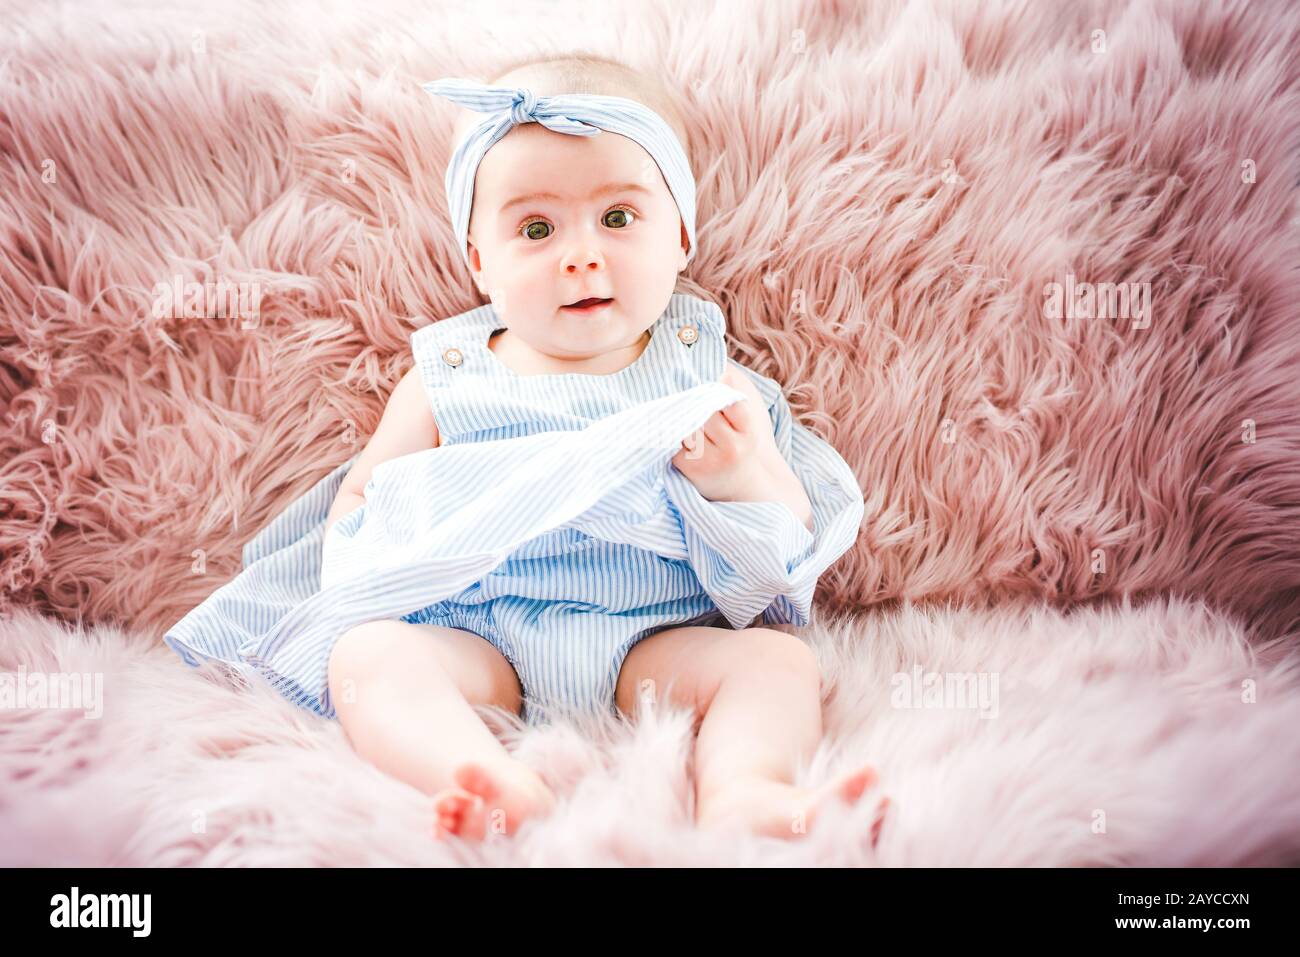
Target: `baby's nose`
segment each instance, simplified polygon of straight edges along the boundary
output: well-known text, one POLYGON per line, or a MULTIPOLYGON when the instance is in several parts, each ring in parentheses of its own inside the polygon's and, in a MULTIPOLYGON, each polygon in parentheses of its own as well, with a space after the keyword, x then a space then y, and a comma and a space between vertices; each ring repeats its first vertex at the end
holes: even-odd
POLYGON ((598 246, 594 244, 581 243, 573 246, 565 253, 562 259, 562 268, 568 273, 574 273, 581 270, 598 270, 604 268, 604 258, 598 246))

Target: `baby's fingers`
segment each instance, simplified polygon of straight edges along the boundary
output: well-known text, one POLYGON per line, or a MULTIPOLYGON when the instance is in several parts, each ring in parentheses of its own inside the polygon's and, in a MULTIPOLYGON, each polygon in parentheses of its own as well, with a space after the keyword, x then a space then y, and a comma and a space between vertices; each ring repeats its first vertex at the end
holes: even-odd
POLYGON ((754 431, 758 428, 758 419, 756 413, 756 403, 747 398, 725 407, 718 413, 732 430, 737 432, 746 433, 754 431))
POLYGON ((735 439, 735 430, 724 414, 724 410, 718 410, 702 425, 705 441, 715 446, 724 446, 735 439))
POLYGON ((697 429, 682 440, 680 455, 687 459, 700 459, 711 446, 712 442, 703 430, 697 429))

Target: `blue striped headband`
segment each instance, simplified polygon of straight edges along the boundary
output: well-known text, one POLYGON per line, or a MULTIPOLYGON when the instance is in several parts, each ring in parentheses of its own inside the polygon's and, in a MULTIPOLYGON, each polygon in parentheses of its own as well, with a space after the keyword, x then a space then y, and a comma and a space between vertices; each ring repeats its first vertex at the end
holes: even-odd
POLYGON ((689 244, 687 263, 695 254, 695 180, 681 142, 668 123, 659 114, 640 103, 626 98, 589 94, 538 96, 526 88, 497 87, 459 78, 446 78, 422 84, 422 89, 432 95, 444 97, 470 110, 491 114, 464 136, 449 161, 445 179, 449 211, 464 260, 469 264, 467 244, 475 178, 478 167, 488 150, 516 125, 536 121, 552 131, 588 137, 603 130, 626 136, 639 144, 657 164, 676 203, 687 232, 689 244))

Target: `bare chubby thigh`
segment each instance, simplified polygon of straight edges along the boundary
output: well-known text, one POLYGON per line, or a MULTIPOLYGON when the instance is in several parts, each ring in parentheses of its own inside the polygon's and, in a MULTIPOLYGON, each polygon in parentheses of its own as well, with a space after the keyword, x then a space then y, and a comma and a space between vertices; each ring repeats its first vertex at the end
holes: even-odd
POLYGON ((667 700, 677 707, 694 709, 697 726, 703 718, 723 679, 729 675, 751 670, 774 669, 785 671, 795 669, 806 670, 812 680, 817 674, 816 658, 810 647, 792 630, 787 630, 778 625, 740 629, 709 626, 686 626, 665 629, 642 639, 632 646, 623 661, 616 687, 616 705, 625 716, 635 717, 638 697, 647 696, 656 701, 667 700))
POLYGON ((331 699, 336 702, 356 699, 343 696, 344 682, 351 680, 355 686, 377 683, 395 691, 411 690, 419 695, 449 679, 471 705, 495 705, 518 716, 522 702, 522 688, 515 670, 501 652, 482 636, 467 630, 395 620, 372 621, 347 629, 336 641, 327 666, 331 699))

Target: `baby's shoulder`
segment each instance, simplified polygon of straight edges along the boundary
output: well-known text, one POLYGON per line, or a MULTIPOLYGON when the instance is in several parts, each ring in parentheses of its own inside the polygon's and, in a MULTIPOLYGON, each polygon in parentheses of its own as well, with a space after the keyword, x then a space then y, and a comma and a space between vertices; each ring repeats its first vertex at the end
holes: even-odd
POLYGON ((436 320, 418 328, 409 334, 408 339, 412 352, 418 357, 422 354, 428 354, 444 341, 458 342, 485 320, 490 307, 480 306, 452 316, 436 320))
MULTIPOLYGON (((705 327, 707 331, 725 346, 728 325, 725 313, 716 303, 690 293, 675 293, 671 298, 669 311, 670 315, 687 317, 705 327)), ((781 386, 774 380, 745 366, 727 354, 723 371, 732 370, 741 372, 754 383, 764 397, 771 400, 782 391, 781 386)))
POLYGON ((701 327, 697 330, 724 343, 727 326, 724 312, 716 303, 690 293, 674 293, 670 298, 669 303, 665 311, 665 318, 671 323, 684 323, 701 327))

